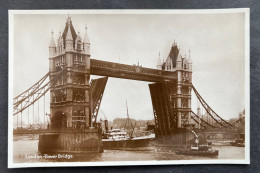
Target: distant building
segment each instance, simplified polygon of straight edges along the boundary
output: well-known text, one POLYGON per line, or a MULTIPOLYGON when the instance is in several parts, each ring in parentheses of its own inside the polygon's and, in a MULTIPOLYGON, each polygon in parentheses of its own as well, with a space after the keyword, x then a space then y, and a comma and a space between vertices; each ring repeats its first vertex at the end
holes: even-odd
POLYGON ((240 133, 244 134, 245 132, 245 109, 241 112, 239 112, 238 123, 236 123, 236 127, 239 129, 239 133, 240 133))
MULTIPOLYGON (((126 118, 115 118, 113 121, 112 127, 114 128, 118 128, 120 129, 125 127, 126 129, 130 129, 132 128, 131 124, 128 123, 126 126, 126 118)), ((148 123, 149 124, 153 125, 151 124, 154 124, 154 120, 140 120, 130 119, 130 121, 134 127, 135 124, 135 128, 138 130, 141 130, 141 126, 143 129, 143 127, 147 128, 148 123)))

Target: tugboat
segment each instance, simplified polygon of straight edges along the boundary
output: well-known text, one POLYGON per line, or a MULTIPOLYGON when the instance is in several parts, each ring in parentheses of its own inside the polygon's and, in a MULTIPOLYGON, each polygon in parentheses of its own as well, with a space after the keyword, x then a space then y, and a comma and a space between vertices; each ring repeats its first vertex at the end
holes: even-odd
POLYGON ((197 134, 193 131, 192 132, 195 136, 196 137, 195 142, 195 144, 191 146, 191 148, 187 150, 182 150, 176 151, 176 154, 186 155, 193 156, 198 156, 213 157, 218 156, 218 150, 216 150, 212 149, 212 144, 211 142, 207 142, 209 143, 205 145, 199 145, 199 139, 197 134))
POLYGON ((244 133, 243 135, 242 133, 238 135, 240 136, 239 139, 234 140, 236 141, 231 142, 229 143, 233 146, 241 147, 245 147, 245 142, 244 138, 245 140, 244 133))
POLYGON ((233 146, 241 147, 245 147, 245 144, 243 139, 238 139, 233 142, 231 142, 229 143, 233 146))

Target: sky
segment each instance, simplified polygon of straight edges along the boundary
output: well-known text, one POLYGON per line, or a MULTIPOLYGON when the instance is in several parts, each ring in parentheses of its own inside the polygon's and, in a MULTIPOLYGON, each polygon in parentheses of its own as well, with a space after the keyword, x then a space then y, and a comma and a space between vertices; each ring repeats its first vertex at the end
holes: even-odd
MULTIPOLYGON (((69 11, 75 31, 80 33, 83 39, 86 25, 88 28, 88 33, 91 44, 91 58, 95 59, 132 65, 138 63, 144 67, 156 68, 159 51, 162 59, 166 59, 169 53, 172 44, 175 40, 180 48, 182 55, 188 54, 190 48, 193 65, 193 84, 200 94, 213 109, 217 113, 224 119, 236 118, 245 107, 245 13, 208 14, 74 14, 69 11)), ((14 14, 13 41, 13 51, 14 55, 13 72, 13 95, 16 96, 30 87, 48 72, 49 68, 49 55, 48 48, 51 37, 51 31, 53 30, 56 44, 59 33, 63 31, 68 14, 66 11, 64 14, 14 14)), ((102 101, 101 108, 108 120, 112 120, 117 117, 126 118, 126 99, 128 104, 129 114, 131 118, 140 119, 153 119, 153 112, 151 99, 148 82, 111 78, 109 78, 102 101)), ((196 113, 197 100, 193 94, 192 99, 192 108, 196 113)), ((49 113, 49 93, 46 96, 46 108, 45 112, 49 113)), ((39 112, 40 115, 44 114, 43 106, 43 100, 40 100, 39 112)), ((32 113, 31 107, 28 114, 32 113)), ((97 78, 97 76, 92 76, 92 78, 97 78)), ((103 117, 102 113, 98 116, 103 117)))

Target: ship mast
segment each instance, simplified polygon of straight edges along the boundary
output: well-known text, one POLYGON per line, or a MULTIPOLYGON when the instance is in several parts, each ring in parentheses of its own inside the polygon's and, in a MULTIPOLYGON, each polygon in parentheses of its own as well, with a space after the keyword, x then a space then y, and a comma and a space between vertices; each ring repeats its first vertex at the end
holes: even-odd
POLYGON ((127 118, 129 121, 129 115, 128 108, 127 101, 126 99, 126 103, 127 113, 127 118))
MULTIPOLYGON (((126 123, 125 124, 124 129, 126 129, 127 124, 130 123, 133 130, 134 130, 134 127, 131 121, 129 115, 128 108, 127 99, 126 101, 127 115, 126 123)), ((130 138, 132 136, 131 134, 130 138)))

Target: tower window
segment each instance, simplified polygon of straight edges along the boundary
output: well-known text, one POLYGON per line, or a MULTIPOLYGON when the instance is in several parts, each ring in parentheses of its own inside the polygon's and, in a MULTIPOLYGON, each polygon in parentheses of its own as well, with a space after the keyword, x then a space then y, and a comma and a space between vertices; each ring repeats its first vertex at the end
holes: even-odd
POLYGON ((80 50, 81 48, 81 42, 79 41, 77 41, 77 49, 80 50))

